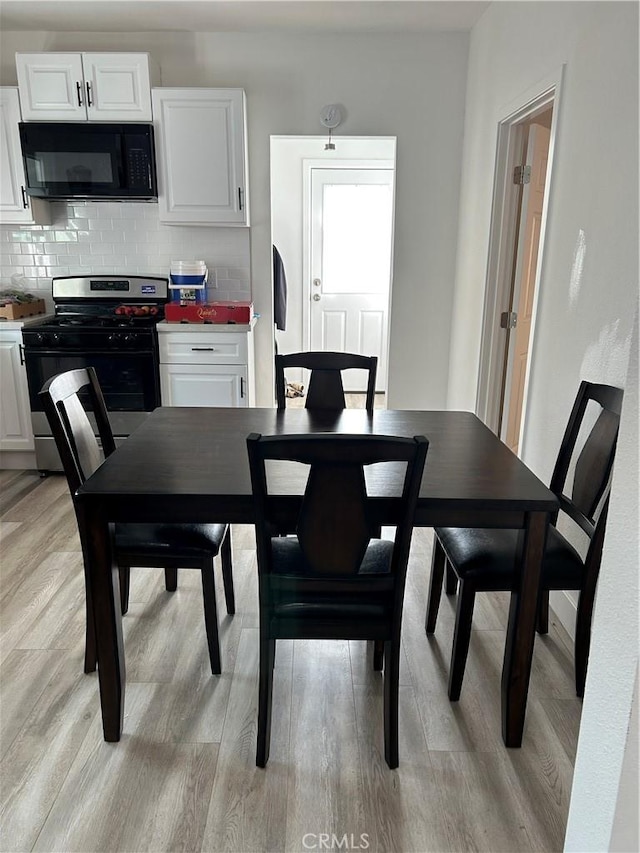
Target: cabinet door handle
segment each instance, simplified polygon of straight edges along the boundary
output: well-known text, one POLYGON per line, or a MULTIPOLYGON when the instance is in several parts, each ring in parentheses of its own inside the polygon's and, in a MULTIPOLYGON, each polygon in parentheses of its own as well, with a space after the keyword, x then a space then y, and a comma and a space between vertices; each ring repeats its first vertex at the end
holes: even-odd
POLYGON ((239 210, 243 210, 243 191, 241 187, 238 187, 238 196, 239 210))
POLYGON ((19 350, 20 364, 21 366, 25 364, 24 353, 24 349, 23 344, 19 344, 19 350))
POLYGON ((24 208, 28 210, 29 206, 27 194, 24 186, 21 186, 22 199, 23 205, 24 208))
POLYGON ((245 397, 244 386, 244 378, 240 376, 240 397, 243 398, 245 397))
POLYGON ((217 351, 216 348, 210 347, 193 347, 190 349, 194 352, 213 352, 217 351))
POLYGON ((89 107, 93 106, 93 101, 91 95, 91 83, 87 82, 86 83, 87 107, 88 106, 89 107))
POLYGON ((78 106, 83 106, 82 93, 82 88, 81 84, 78 80, 76 83, 77 96, 78 102, 78 106))

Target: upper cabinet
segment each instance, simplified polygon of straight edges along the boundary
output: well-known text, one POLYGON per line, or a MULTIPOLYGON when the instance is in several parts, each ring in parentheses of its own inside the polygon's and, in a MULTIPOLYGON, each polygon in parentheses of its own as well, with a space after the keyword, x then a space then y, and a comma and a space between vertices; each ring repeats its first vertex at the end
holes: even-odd
POLYGON ((0 87, 0 223, 17 224, 48 224, 50 220, 49 206, 39 199, 32 199, 27 196, 23 162, 21 152, 18 125, 20 121, 20 109, 18 91, 15 87, 0 87))
POLYGON ((240 89, 161 88, 152 90, 157 162, 159 217, 162 223, 188 225, 249 225, 247 181, 246 136, 246 112, 244 91, 240 89))
POLYGON ((150 97, 152 78, 156 78, 155 67, 146 53, 16 53, 16 65, 23 121, 60 121, 143 122, 152 120, 151 97, 150 97))

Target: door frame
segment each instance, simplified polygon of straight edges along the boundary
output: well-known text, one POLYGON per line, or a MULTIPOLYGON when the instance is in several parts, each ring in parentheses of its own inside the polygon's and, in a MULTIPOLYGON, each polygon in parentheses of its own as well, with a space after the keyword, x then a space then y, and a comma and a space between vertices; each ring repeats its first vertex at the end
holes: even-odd
POLYGON ((392 210, 390 275, 387 305, 387 328, 386 335, 387 357, 387 370, 384 378, 384 386, 388 393, 388 374, 391 298, 392 300, 395 226, 396 162, 391 158, 369 159, 359 158, 329 160, 325 159, 303 158, 303 165, 303 275, 306 285, 303 289, 303 343, 306 350, 310 350, 311 332, 310 308, 312 292, 311 269, 311 235, 312 223, 311 219, 312 169, 343 169, 347 170, 358 169, 384 169, 391 170, 393 174, 392 191, 392 210))
POLYGON ((525 130, 523 124, 549 106, 553 106, 548 159, 535 282, 530 336, 519 435, 519 455, 522 456, 524 431, 526 422, 529 385, 537 328, 537 312, 545 260, 546 231, 552 184, 552 178, 561 102, 561 92, 565 64, 559 70, 519 97, 516 102, 501 110, 502 116, 498 123, 493 194, 478 377, 476 414, 497 434, 504 404, 503 381, 507 380, 504 369, 504 360, 507 354, 508 338, 499 324, 500 313, 510 310, 511 288, 517 242, 520 199, 521 194, 513 181, 513 169, 520 164, 525 130))

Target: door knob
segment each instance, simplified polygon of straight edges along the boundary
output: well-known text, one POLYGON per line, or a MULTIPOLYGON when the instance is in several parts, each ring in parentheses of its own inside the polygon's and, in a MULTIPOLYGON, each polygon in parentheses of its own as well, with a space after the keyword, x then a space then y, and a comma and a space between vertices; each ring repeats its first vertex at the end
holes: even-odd
POLYGON ((320 301, 321 299, 321 295, 317 293, 316 292, 313 296, 313 300, 316 301, 320 301))
POLYGON ((321 285, 321 280, 318 278, 314 278, 313 281, 314 286, 316 287, 320 287, 321 285))

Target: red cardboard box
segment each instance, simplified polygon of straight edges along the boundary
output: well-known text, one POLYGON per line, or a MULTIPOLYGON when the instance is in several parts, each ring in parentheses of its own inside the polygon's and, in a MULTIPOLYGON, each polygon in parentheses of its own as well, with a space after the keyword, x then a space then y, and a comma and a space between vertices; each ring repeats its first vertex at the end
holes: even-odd
POLYGON ((228 324, 250 324, 253 314, 253 302, 230 301, 228 302, 212 302, 188 305, 181 305, 176 302, 167 303, 165 307, 165 317, 168 322, 228 324))

